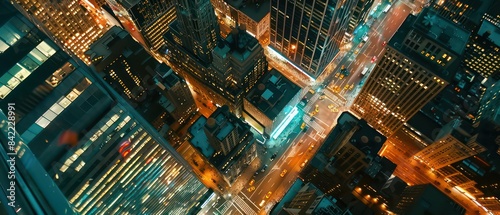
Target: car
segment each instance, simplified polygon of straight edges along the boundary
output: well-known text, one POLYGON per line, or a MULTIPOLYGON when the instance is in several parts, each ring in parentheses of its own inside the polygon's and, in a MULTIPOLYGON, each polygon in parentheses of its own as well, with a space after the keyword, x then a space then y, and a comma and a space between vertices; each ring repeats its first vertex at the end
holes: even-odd
POLYGON ((336 107, 332 104, 331 104, 327 106, 329 107, 327 108, 332 109, 336 107))
POLYGON ((345 65, 342 65, 341 68, 341 70, 345 70, 345 65))
MULTIPOLYGON (((300 128, 301 128, 302 131, 306 126, 307 124, 304 122, 303 122, 300 128)), ((300 142, 299 143, 300 145, 300 142)))
POLYGON ((287 169, 285 169, 281 172, 280 176, 283 177, 286 175, 287 171, 287 169))
POLYGON ((346 84, 344 88, 344 90, 348 90, 350 85, 348 84, 346 84))
POLYGON ((336 73, 335 76, 335 78, 338 78, 340 74, 341 73, 336 73))
POLYGON ((452 193, 450 192, 452 191, 447 188, 446 188, 443 190, 447 193, 452 193))
POLYGON ((377 59, 376 55, 375 57, 374 55, 371 59, 371 63, 374 63, 377 59))
POLYGON ((317 103, 315 106, 315 112, 318 113, 319 111, 319 106, 317 103))
POLYGON ((307 164, 308 160, 307 158, 300 166, 302 168, 307 164))
POLYGON ((313 151, 311 150, 314 149, 315 145, 314 144, 312 145, 308 148, 309 151, 313 151))
POLYGON ((300 140, 298 143, 298 145, 301 145, 303 142, 303 140, 300 140))
POLYGON ((387 42, 388 41, 383 41, 382 46, 386 46, 387 42))
POLYGON ((354 86, 354 84, 351 84, 349 88, 349 90, 352 90, 354 86))
POLYGON ((341 80, 345 77, 342 73, 339 78, 341 80))
POLYGON ((354 54, 358 54, 359 53, 359 49, 356 49, 354 52, 354 54))
POLYGON ((249 186, 253 186, 255 182, 255 179, 251 179, 249 183, 249 186))
POLYGON ((271 156, 270 160, 272 161, 276 158, 277 154, 275 153, 271 156))
POLYGON ((272 193, 270 190, 266 195, 265 198, 268 199, 271 197, 272 193))
POLYGON ((267 163, 261 170, 261 172, 265 172, 268 166, 267 163))
POLYGON ((248 192, 252 192, 256 189, 255 186, 252 186, 247 189, 248 192))
POLYGON ((331 112, 336 113, 334 112, 338 112, 338 109, 337 108, 333 108, 332 107, 331 112))
POLYGON ((260 204, 259 203, 259 207, 261 207, 265 204, 265 200, 262 200, 260 204))
POLYGON ((321 100, 323 100, 325 97, 325 95, 323 95, 318 98, 321 100))

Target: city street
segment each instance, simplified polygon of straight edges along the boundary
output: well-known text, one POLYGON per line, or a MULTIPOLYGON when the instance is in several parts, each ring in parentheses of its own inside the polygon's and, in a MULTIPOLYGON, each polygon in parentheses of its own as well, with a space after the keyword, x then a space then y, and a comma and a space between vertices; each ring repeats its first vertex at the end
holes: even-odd
MULTIPOLYGON (((333 69, 315 81, 304 74, 287 62, 283 60, 281 56, 268 48, 266 50, 270 66, 277 69, 288 78, 301 87, 307 89, 314 84, 323 83, 331 88, 335 85, 339 86, 341 90, 337 93, 330 89, 322 89, 315 93, 303 110, 303 114, 296 115, 301 118, 296 128, 305 122, 309 128, 305 131, 298 131, 298 135, 291 134, 280 147, 268 150, 267 156, 263 158, 262 165, 267 163, 268 167, 266 171, 255 176, 255 190, 250 192, 246 189, 252 186, 247 183, 239 194, 230 196, 226 194, 225 198, 229 201, 222 201, 214 207, 214 212, 221 214, 265 214, 269 212, 273 205, 281 199, 292 183, 297 178, 303 162, 311 159, 314 153, 321 145, 323 140, 335 125, 337 118, 341 112, 348 109, 346 97, 354 97, 353 92, 357 92, 359 82, 362 80, 361 71, 365 66, 374 66, 370 59, 374 56, 380 57, 383 50, 383 42, 389 40, 404 20, 411 10, 404 4, 396 4, 381 21, 374 24, 375 31, 371 29, 369 38, 358 54, 353 54, 358 45, 337 54, 338 63, 332 63, 329 67, 333 69), (340 71, 340 65, 344 65, 352 73, 347 77, 341 80, 334 77, 335 73, 340 71), (343 89, 347 84, 357 86, 353 89, 343 89), (268 159, 274 152, 277 156, 273 162, 268 159), (286 173, 281 176, 285 169, 286 173)), ((240 178, 247 178, 244 173, 240 178)))
MULTIPOLYGON (((325 137, 334 127, 340 113, 349 109, 350 104, 362 87, 365 80, 373 69, 376 63, 382 56, 385 46, 401 25, 409 14, 420 10, 421 2, 411 3, 404 1, 398 1, 385 13, 380 12, 371 22, 364 41, 360 43, 355 39, 351 42, 343 45, 340 51, 322 75, 315 80, 307 76, 277 53, 268 47, 264 49, 270 66, 275 68, 292 81, 304 89, 303 94, 307 93, 311 88, 316 91, 293 121, 287 128, 293 131, 280 135, 277 140, 268 140, 264 149, 267 153, 262 159, 261 167, 256 171, 260 174, 251 176, 247 172, 241 176, 244 186, 238 194, 234 193, 223 197, 228 201, 222 201, 214 207, 214 214, 267 214, 274 205, 281 200, 291 184, 297 177, 306 161, 310 161, 315 152, 321 145, 325 137), (344 77, 340 78, 342 69, 351 73, 344 77), (305 131, 298 130, 302 122, 306 123, 305 131), (252 178, 256 180, 253 185, 247 184, 252 178), (267 164, 268 168, 261 172, 262 167, 267 164), (366 74, 360 74, 367 68, 366 74), (271 161, 271 155, 277 158, 271 161)), ((396 147, 392 147, 387 144, 382 150, 382 155, 399 165, 393 174, 413 185, 428 183, 432 183, 445 193, 454 194, 452 198, 461 204, 470 213, 480 210, 467 196, 461 194, 459 190, 452 188, 442 179, 437 177, 433 172, 414 160, 396 147)))
POLYGON ((383 149, 381 155, 387 158, 398 165, 394 173, 397 176, 406 182, 410 185, 414 185, 430 183, 454 200, 467 210, 469 214, 486 214, 485 211, 481 210, 472 200, 459 190, 451 187, 442 177, 438 177, 433 171, 423 164, 410 157, 403 156, 404 152, 402 152, 396 147, 389 144, 385 144, 383 149))

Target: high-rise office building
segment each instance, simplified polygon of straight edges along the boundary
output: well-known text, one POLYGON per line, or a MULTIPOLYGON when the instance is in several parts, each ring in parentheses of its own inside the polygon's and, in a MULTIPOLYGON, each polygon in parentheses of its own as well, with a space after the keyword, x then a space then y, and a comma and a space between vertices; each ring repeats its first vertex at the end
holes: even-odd
POLYGON ((358 25, 359 25, 364 22, 367 17, 369 13, 369 11, 372 6, 374 2, 374 0, 358 0, 358 1, 354 8, 353 9, 352 15, 350 18, 347 33, 352 34, 358 25))
POLYGON ((458 215, 465 214, 465 209, 456 202, 451 199, 432 185, 430 184, 424 184, 420 185, 417 185, 406 187, 401 196, 400 200, 392 211, 396 214, 406 214, 410 215, 425 214, 449 214, 458 215))
POLYGON ((484 120, 488 120, 498 125, 500 125, 500 107, 500 93, 500 81, 498 81, 489 88, 488 88, 481 99, 481 103, 476 117, 474 120, 475 123, 479 123, 484 120))
POLYGON ((289 203, 287 203, 283 209, 287 214, 295 215, 304 214, 326 215, 333 214, 340 214, 347 215, 352 214, 348 209, 339 207, 337 204, 338 200, 330 196, 325 195, 322 191, 315 187, 314 184, 308 183, 302 187, 289 203))
POLYGON ((247 141, 248 136, 254 136, 250 131, 250 126, 246 124, 240 120, 230 112, 227 106, 223 106, 217 109, 207 120, 204 130, 209 142, 217 151, 221 151, 225 155, 229 154, 236 146, 242 142, 247 141))
MULTIPOLYGON (((25 18, 18 13, 7 13, 0 23, 5 32, 2 36, 16 33, 24 37, 9 40, 9 46, 3 46, 3 51, 0 56, 4 65, 0 71, 3 80, 12 80, 14 76, 23 81, 3 83, 2 88, 11 87, 9 93, 2 99, 2 103, 15 103, 17 141, 17 160, 21 161, 30 177, 43 175, 38 182, 28 181, 28 189, 35 189, 38 197, 41 192, 62 193, 78 213, 86 214, 119 213, 143 214, 148 213, 162 213, 187 214, 196 210, 198 202, 207 190, 191 171, 189 166, 165 140, 161 138, 153 127, 103 80, 87 67, 83 62, 73 59, 62 51, 25 18), (47 191, 41 183, 47 183, 46 186, 61 191, 47 191)), ((3 114, 8 112, 7 105, 3 105, 3 114)), ((8 144, 2 141, 4 148, 8 144)))
POLYGON ((168 56, 174 70, 184 76, 194 90, 195 91, 214 103, 220 105, 225 104, 229 106, 231 111, 238 116, 241 115, 244 97, 268 69, 268 63, 264 54, 264 50, 257 40, 248 34, 244 28, 236 28, 223 40, 219 40, 217 46, 211 50, 210 62, 205 62, 199 59, 193 50, 189 50, 189 46, 185 46, 183 42, 178 39, 176 31, 178 29, 177 20, 172 25, 170 31, 165 35, 168 51, 168 56))
POLYGON ((460 129, 460 120, 453 120, 442 128, 441 132, 438 135, 434 143, 428 146, 416 154, 415 157, 433 169, 438 169, 464 159, 482 152, 486 149, 476 141, 477 136, 473 136, 460 129))
POLYGON ((223 37, 225 33, 230 33, 225 31, 225 28, 233 28, 238 26, 246 26, 246 30, 263 44, 267 44, 269 41, 268 36, 269 38, 270 4, 270 0, 239 1, 227 0, 211 0, 213 7, 214 5, 215 12, 221 22, 221 32, 223 37))
MULTIPOLYGON (((141 115, 157 129, 162 128, 165 124, 169 125, 174 123, 175 120, 171 117, 168 110, 174 107, 167 105, 164 97, 160 94, 159 89, 155 84, 154 78, 159 70, 160 63, 153 58, 140 44, 135 41, 127 31, 117 27, 113 27, 94 43, 90 47, 86 54, 90 57, 92 64, 98 73, 137 110, 141 113, 141 115)), ((168 71, 169 67, 166 67, 164 73, 168 71)))
POLYGON ((284 56, 310 76, 315 78, 319 76, 338 52, 348 27, 352 9, 357 2, 356 0, 326 0, 304 1, 272 0, 271 5, 270 38, 270 46, 284 56))
POLYGON ((491 6, 494 0, 433 0, 431 7, 440 15, 444 18, 449 20, 463 27, 469 31, 472 31, 476 29, 483 15, 491 6))
POLYGON ((178 123, 183 124, 187 120, 192 117, 193 114, 196 113, 197 109, 193 96, 185 80, 181 77, 174 73, 174 72, 171 68, 164 64, 159 64, 155 70, 158 75, 155 78, 156 85, 158 86, 159 90, 164 97, 160 98, 160 103, 170 114, 178 123))
POLYGON ((89 1, 63 0, 55 2, 55 1, 44 0, 42 1, 31 0, 27 1, 13 1, 14 6, 19 10, 60 46, 68 52, 75 55, 86 63, 91 63, 84 53, 94 41, 101 37, 105 31, 109 28, 107 21, 102 14, 100 7, 94 5, 89 1))
MULTIPOLYGON (((494 80, 500 80, 500 16, 498 9, 489 11, 483 15, 483 19, 479 26, 471 35, 465 53, 463 61, 464 67, 469 71, 482 76, 482 77, 494 80)), ((500 2, 497 2, 493 7, 497 8, 500 7, 500 2)))
POLYGON ((210 63, 212 60, 212 49, 215 47, 220 36, 219 26, 210 0, 201 0, 197 1, 185 0, 177 0, 176 9, 177 19, 171 26, 171 34, 176 43, 178 43, 204 63, 210 63))
POLYGON ((107 0, 106 2, 110 5, 112 10, 122 23, 125 29, 135 38, 139 41, 144 40, 145 44, 150 50, 155 51, 163 47, 164 43, 163 36, 168 29, 170 24, 176 19, 175 6, 175 0, 169 0, 165 1, 157 0, 141 1, 107 0))
POLYGON ((155 67, 158 63, 155 59, 151 57, 141 45, 134 41, 130 34, 118 27, 113 27, 100 38, 91 45, 86 53, 91 60, 92 64, 105 80, 118 92, 122 93, 124 97, 132 102, 136 105, 146 99, 148 87, 153 84, 147 82, 152 82, 155 67))
POLYGON ((351 110, 385 135, 390 136, 406 122, 426 104, 445 88, 453 77, 459 61, 460 56, 465 48, 469 33, 448 20, 444 19, 427 8, 417 16, 410 15, 388 43, 383 56, 377 63, 362 89, 351 106, 351 110))
POLYGON ((301 173, 300 176, 305 182, 311 182, 324 192, 331 195, 333 194, 340 195, 350 193, 365 174, 365 170, 369 172, 368 168, 376 162, 377 153, 381 148, 386 138, 367 124, 365 120, 360 120, 348 112, 343 112, 337 120, 338 123, 334 130, 326 137, 325 142, 301 173))
MULTIPOLYGON (((115 96, 96 79, 92 79, 85 68, 79 67, 65 78, 58 87, 30 112, 17 123, 17 131, 21 134, 21 138, 40 163, 78 212, 86 214, 107 213, 105 212, 130 213, 163 212, 188 213, 192 210, 206 190, 190 170, 186 163, 165 140, 161 139, 153 128, 119 96, 115 96), (164 175, 160 180, 159 175, 164 175)), ((18 151, 21 156, 26 151, 18 151)))
MULTIPOLYGON (((208 119, 203 116, 197 119, 189 129, 189 135, 191 139, 181 147, 187 151, 191 147, 186 147, 187 144, 197 149, 196 152, 191 153, 190 157, 194 157, 193 164, 195 169, 209 169, 210 172, 215 168, 218 176, 211 176, 214 181, 220 175, 228 185, 232 184, 257 156, 257 149, 254 136, 250 130, 250 126, 246 124, 231 113, 230 114, 228 106, 222 106, 215 111, 208 119)), ((224 186, 221 180, 216 180, 224 186)))

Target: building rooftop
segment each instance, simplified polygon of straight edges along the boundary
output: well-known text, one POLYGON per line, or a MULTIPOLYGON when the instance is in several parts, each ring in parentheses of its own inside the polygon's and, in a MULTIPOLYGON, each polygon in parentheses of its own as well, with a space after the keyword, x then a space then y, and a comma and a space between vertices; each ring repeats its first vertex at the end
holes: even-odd
POLYGON ((250 0, 252 1, 244 0, 226 0, 226 2, 234 8, 237 9, 249 17, 253 20, 257 22, 260 22, 270 11, 270 0, 250 0))
MULTIPOLYGON (((479 35, 484 35, 484 33, 489 33, 487 40, 488 40, 494 43, 495 45, 500 47, 500 26, 497 26, 487 20, 484 20, 481 25, 477 33, 479 35)), ((499 10, 500 10, 500 9, 496 9, 499 10)))
POLYGON ((163 64, 159 64, 156 69, 155 67, 155 72, 160 75, 161 75, 162 79, 162 83, 163 83, 165 87, 169 89, 176 85, 180 80, 180 79, 173 71, 170 67, 165 64, 161 63, 163 64))
POLYGON ((442 17, 431 10, 427 9, 422 11, 417 17, 413 25, 415 29, 417 29, 422 33, 435 41, 440 43, 440 45, 453 51, 458 54, 463 53, 470 34, 468 31, 458 26, 454 23, 442 17))
POLYGON ((260 45, 257 39, 256 39, 246 32, 246 28, 243 26, 239 26, 239 27, 232 29, 231 33, 225 38, 225 40, 218 43, 217 50, 215 49, 213 50, 218 52, 218 54, 231 55, 235 59, 241 61, 245 61, 260 45))
MULTIPOLYGON (((216 110, 210 117, 215 120, 213 125, 210 125, 210 122, 205 125, 205 129, 206 128, 216 137, 221 141, 225 139, 234 129, 238 129, 237 135, 244 136, 249 130, 250 126, 246 124, 231 113, 230 114, 228 106, 224 105, 216 110)), ((241 138, 240 136, 236 138, 241 138)))
POLYGON ((246 98, 248 101, 256 107, 270 119, 273 120, 286 106, 295 95, 299 92, 301 88, 288 79, 276 70, 272 69, 271 71, 267 73, 265 77, 262 78, 260 82, 255 85, 248 94, 246 98))
POLYGON ((361 119, 358 123, 359 128, 353 135, 350 140, 351 144, 363 152, 364 152, 367 157, 370 156, 375 157, 382 146, 385 142, 387 138, 375 129, 368 125, 366 121, 361 119))
POLYGON ((404 192, 402 196, 406 197, 399 202, 406 207, 396 209, 404 209, 402 210, 395 210, 394 212, 398 214, 451 214, 465 214, 465 209, 446 195, 436 188, 431 184, 424 184, 407 187, 404 192), (410 198, 410 201, 406 200, 410 198))
POLYGON ((415 130, 418 135, 423 135, 428 138, 432 140, 434 140, 436 137, 439 131, 442 127, 442 125, 432 118, 431 118, 425 114, 421 111, 417 112, 406 124, 408 125, 415 130))
POLYGON ((205 157, 210 158, 212 157, 215 152, 215 149, 209 144, 208 139, 203 129, 206 123, 207 119, 203 116, 202 116, 197 119, 189 129, 189 132, 191 136, 192 137, 190 141, 192 145, 200 151, 205 157))
POLYGON ((435 42, 442 47, 452 51, 457 57, 462 55, 465 49, 470 33, 461 27, 450 21, 443 18, 429 9, 425 9, 417 16, 409 15, 388 43, 389 46, 399 51, 428 70, 439 76, 448 82, 452 80, 456 71, 460 65, 460 61, 455 58, 449 66, 444 67, 436 63, 432 63, 428 58, 412 49, 403 49, 404 40, 408 35, 410 31, 415 30, 424 37, 435 42))

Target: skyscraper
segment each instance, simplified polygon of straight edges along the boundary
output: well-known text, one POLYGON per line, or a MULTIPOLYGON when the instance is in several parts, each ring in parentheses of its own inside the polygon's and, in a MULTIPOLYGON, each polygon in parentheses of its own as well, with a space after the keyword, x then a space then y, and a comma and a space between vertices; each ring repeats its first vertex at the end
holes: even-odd
POLYGON ((463 61, 464 67, 469 71, 482 76, 482 77, 500 81, 500 13, 497 8, 500 7, 500 2, 496 1, 490 10, 485 13, 482 17, 482 21, 477 28, 472 33, 467 46, 463 61))
MULTIPOLYGON (((9 91, 1 101, 5 104, 15 102, 16 130, 19 135, 16 140, 17 160, 22 161, 30 177, 37 175, 51 178, 41 177, 38 182, 29 181, 29 189, 36 185, 36 192, 49 192, 46 188, 40 189, 42 181, 49 187, 60 190, 77 212, 84 214, 115 213, 143 214, 148 213, 162 213, 187 214, 196 210, 196 205, 207 190, 191 171, 189 166, 165 140, 161 138, 152 126, 106 83, 82 62, 67 55, 22 16, 11 11, 0 22, 5 32, 23 32, 23 37, 16 40, 9 40, 9 46, 4 46, 0 57, 5 65, 0 68, 1 80, 12 80, 15 75, 23 81, 9 91), (51 187, 54 182, 58 187, 51 187)), ((14 86, 11 81, 6 85, 2 83, 2 89, 14 86)), ((8 113, 7 105, 3 105, 3 113, 8 113)), ((2 141, 3 147, 7 147, 7 143, 2 141)))
POLYGON ((350 17, 349 26, 347 32, 347 33, 352 34, 358 25, 364 22, 367 17, 369 13, 369 9, 370 9, 374 2, 374 0, 358 0, 358 2, 357 3, 353 9, 352 16, 350 17))
POLYGON ((172 34, 176 42, 179 43, 204 63, 210 63, 212 60, 211 52, 216 45, 219 38, 219 26, 212 5, 209 0, 201 0, 197 1, 185 0, 177 0, 176 9, 177 19, 178 20, 171 25, 175 26, 172 30, 172 34))
POLYGON ((155 51, 161 48, 164 44, 163 36, 168 29, 170 24, 176 19, 175 6, 175 0, 160 1, 162 0, 135 1, 113 0, 107 0, 108 3, 113 11, 118 17, 124 26, 125 29, 135 37, 143 37, 141 38, 135 38, 139 40, 144 39, 145 44, 150 50, 155 51))
POLYGON ((396 214, 407 214, 411 215, 424 214, 445 214, 456 215, 465 214, 465 209, 456 202, 451 199, 432 185, 430 184, 423 184, 421 185, 417 185, 406 187, 401 196, 400 200, 395 207, 393 211, 396 214))
POLYGON ((372 126, 387 136, 391 136, 397 130, 434 97, 450 82, 459 63, 459 57, 463 52, 469 33, 453 23, 442 18, 430 10, 426 9, 417 16, 410 15, 388 43, 383 56, 377 63, 374 69, 350 108, 353 112, 364 119, 372 126))
POLYGON ((355 0, 326 0, 304 1, 271 0, 270 42, 270 46, 284 56, 310 76, 317 78, 338 52, 348 26, 352 8, 358 2, 355 0))
POLYGON ((438 169, 482 152, 486 150, 485 148, 476 142, 477 136, 472 136, 466 132, 460 129, 460 121, 454 120, 444 126, 433 144, 428 146, 416 154, 415 157, 433 169, 438 169))
POLYGON ((496 83, 492 85, 489 89, 487 89, 485 93, 481 99, 481 104, 478 111, 477 116, 474 120, 475 123, 480 123, 480 121, 487 120, 491 121, 495 124, 500 125, 500 107, 500 93, 500 81, 497 81, 496 83))
POLYGON ((207 120, 204 130, 209 142, 217 151, 221 151, 225 155, 229 154, 238 144, 248 141, 249 136, 251 140, 253 135, 250 131, 250 126, 246 124, 240 120, 230 112, 227 106, 223 106, 217 109, 207 120))
POLYGON ((213 47, 210 52, 209 62, 204 61, 194 52, 197 50, 190 50, 190 46, 182 41, 178 31, 180 23, 176 20, 171 26, 171 30, 165 35, 168 51, 168 55, 173 69, 185 77, 195 91, 214 103, 220 105, 225 104, 229 106, 231 111, 239 117, 241 114, 244 97, 268 69, 268 64, 262 47, 256 39, 249 35, 243 27, 235 28, 225 39, 221 39, 217 42, 217 46, 213 47))
POLYGON ((475 30, 480 23, 481 18, 491 5, 495 0, 433 0, 431 7, 440 15, 444 18, 449 20, 465 28, 470 31, 475 30))
POLYGON ((118 27, 113 27, 91 45, 86 53, 91 61, 97 72, 118 92, 122 93, 124 97, 132 102, 136 105, 145 100, 148 93, 147 90, 150 85, 155 86, 147 81, 152 82, 152 78, 155 66, 159 63, 147 53, 143 47, 132 39, 131 35, 124 30, 118 27))
POLYGON ((160 104, 171 114, 173 118, 177 120, 181 125, 192 116, 196 112, 197 108, 192 94, 185 80, 181 77, 174 73, 173 70, 164 64, 159 64, 155 70, 158 75, 159 76, 155 76, 155 82, 163 96, 160 100, 160 104))
MULTIPOLYGON (((130 34, 126 31, 118 27, 113 27, 94 43, 90 47, 86 54, 89 55, 95 70, 140 113, 148 122, 152 123, 155 128, 160 129, 166 124, 168 125, 173 124, 175 120, 170 115, 168 109, 172 109, 174 106, 161 105, 168 102, 161 101, 162 96, 159 90, 155 84, 154 78, 157 74, 160 63, 153 58, 143 47, 132 38, 130 34)), ((169 69, 167 66, 163 72, 166 73, 169 69)))
POLYGON ((27 1, 13 1, 15 7, 19 10, 59 45, 63 47, 68 52, 76 56, 88 64, 90 62, 84 54, 88 47, 104 33, 110 27, 102 14, 100 7, 97 7, 88 1, 67 0, 55 1, 43 0, 41 1, 33 0, 27 1))

